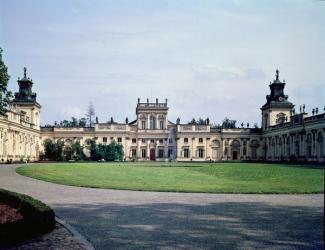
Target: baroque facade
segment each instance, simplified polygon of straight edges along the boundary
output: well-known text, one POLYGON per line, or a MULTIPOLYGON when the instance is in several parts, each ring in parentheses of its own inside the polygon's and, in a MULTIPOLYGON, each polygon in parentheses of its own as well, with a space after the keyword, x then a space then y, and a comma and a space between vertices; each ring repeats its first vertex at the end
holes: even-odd
POLYGON ((40 106, 36 101, 36 94, 31 92, 31 88, 33 83, 31 79, 27 78, 25 70, 24 79, 18 80, 19 90, 15 97, 7 116, 0 120, 1 135, 0 152, 3 160, 10 159, 14 160, 23 159, 37 160, 45 139, 63 140, 67 148, 76 140, 85 146, 87 139, 95 139, 97 143, 108 144, 113 141, 123 145, 125 160, 132 160, 145 161, 149 160, 164 161, 171 159, 178 161, 210 161, 233 160, 253 160, 286 161, 293 160, 319 162, 325 162, 325 112, 315 109, 310 117, 305 111, 305 107, 301 107, 299 112, 295 112, 293 104, 288 100, 288 96, 284 94, 285 82, 279 80, 279 72, 276 70, 276 79, 270 83, 270 93, 266 98, 266 103, 261 107, 262 123, 262 128, 218 128, 211 125, 207 119, 206 123, 201 125, 193 124, 182 124, 179 119, 174 123, 168 119, 168 106, 167 99, 163 102, 159 102, 157 98, 155 102, 142 102, 138 99, 136 110, 136 119, 130 122, 126 119, 125 123, 117 123, 112 120, 105 123, 96 122, 93 127, 64 127, 56 126, 40 128, 40 106))
POLYGON ((40 117, 41 105, 36 100, 36 93, 32 92, 33 81, 27 75, 26 68, 24 68, 24 75, 22 79, 18 78, 19 92, 15 93, 14 98, 5 117, 0 117, 0 158, 2 162, 9 161, 35 161, 39 159, 40 141, 40 117))

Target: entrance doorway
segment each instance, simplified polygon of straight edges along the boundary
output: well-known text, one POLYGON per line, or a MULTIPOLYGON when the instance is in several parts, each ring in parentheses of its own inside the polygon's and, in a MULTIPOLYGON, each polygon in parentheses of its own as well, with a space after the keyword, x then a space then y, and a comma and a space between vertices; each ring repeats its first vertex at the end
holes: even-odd
POLYGON ((237 160, 238 158, 238 152, 237 151, 233 151, 233 160, 237 160))
POLYGON ((151 148, 150 151, 150 159, 151 161, 155 161, 156 159, 155 148, 151 148))

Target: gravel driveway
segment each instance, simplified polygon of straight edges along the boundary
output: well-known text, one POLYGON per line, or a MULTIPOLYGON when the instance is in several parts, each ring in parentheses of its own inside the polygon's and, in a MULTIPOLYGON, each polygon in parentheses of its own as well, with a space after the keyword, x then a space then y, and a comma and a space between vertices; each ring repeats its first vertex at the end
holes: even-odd
POLYGON ((74 227, 98 249, 244 249, 258 249, 262 248, 281 249, 324 249, 323 231, 324 203, 324 194, 308 195, 261 195, 239 194, 203 194, 127 191, 73 187, 49 183, 21 176, 15 173, 16 165, 0 165, 0 187, 29 195, 44 202, 52 207, 57 215, 74 227))

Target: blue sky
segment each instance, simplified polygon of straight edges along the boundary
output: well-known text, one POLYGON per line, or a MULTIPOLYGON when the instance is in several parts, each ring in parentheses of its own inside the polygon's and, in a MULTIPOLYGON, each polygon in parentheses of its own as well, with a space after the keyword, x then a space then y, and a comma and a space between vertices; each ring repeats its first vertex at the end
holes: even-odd
POLYGON ((135 116, 135 105, 139 96, 144 102, 147 97, 153 100, 157 97, 161 100, 168 98, 170 108, 169 119, 174 122, 178 116, 185 123, 195 117, 209 117, 212 122, 219 123, 227 116, 240 122, 260 123, 260 108, 265 102, 265 97, 269 92, 268 84, 274 77, 276 68, 280 69, 280 78, 287 80, 286 93, 295 105, 305 104, 309 113, 314 106, 323 109, 325 102, 325 1, 167 1, 88 1, 76 0, 36 1, 0 0, 0 45, 4 51, 4 59, 11 75, 10 86, 11 90, 17 90, 16 79, 22 75, 24 66, 28 67, 28 73, 35 83, 34 89, 38 94, 38 100, 42 106, 42 124, 51 123, 74 116, 79 117, 84 115, 91 100, 101 123, 111 118, 122 122, 127 116, 131 121, 135 116))

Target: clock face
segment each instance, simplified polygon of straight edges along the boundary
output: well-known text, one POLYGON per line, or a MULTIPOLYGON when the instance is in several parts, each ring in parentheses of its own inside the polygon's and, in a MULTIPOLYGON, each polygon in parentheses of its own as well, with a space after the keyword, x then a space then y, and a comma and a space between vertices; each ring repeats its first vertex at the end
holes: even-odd
POLYGON ((279 97, 279 101, 282 102, 284 100, 283 97, 279 97))

